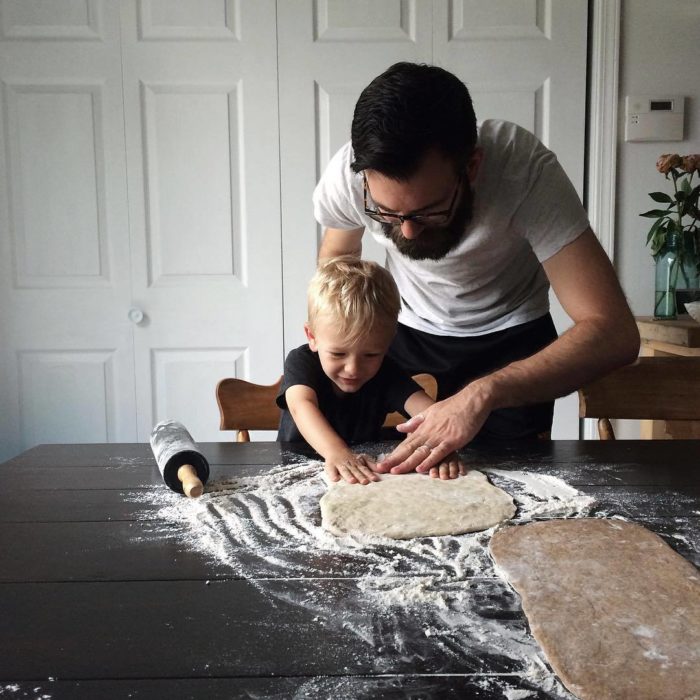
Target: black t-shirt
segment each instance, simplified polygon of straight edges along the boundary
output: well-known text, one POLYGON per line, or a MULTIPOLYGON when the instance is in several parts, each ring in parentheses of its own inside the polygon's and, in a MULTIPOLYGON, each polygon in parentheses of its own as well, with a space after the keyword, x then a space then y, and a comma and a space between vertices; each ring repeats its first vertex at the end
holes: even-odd
POLYGON ((348 444, 376 441, 380 439, 381 428, 388 412, 399 411, 405 415, 404 406, 407 398, 422 388, 391 359, 386 356, 376 375, 356 392, 338 396, 333 392, 334 383, 324 374, 318 355, 306 344, 291 351, 285 361, 283 382, 276 400, 282 411, 277 441, 305 442, 287 408, 285 392, 289 387, 300 384, 308 386, 315 391, 321 412, 341 438, 348 444))

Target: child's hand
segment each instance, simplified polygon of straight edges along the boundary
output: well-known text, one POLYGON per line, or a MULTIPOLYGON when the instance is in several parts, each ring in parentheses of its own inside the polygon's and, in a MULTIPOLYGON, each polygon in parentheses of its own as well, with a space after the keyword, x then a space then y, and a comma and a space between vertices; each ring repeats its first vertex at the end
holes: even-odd
POLYGON ((439 478, 444 480, 456 478, 461 475, 465 475, 467 470, 465 466, 459 458, 456 452, 453 452, 445 457, 439 465, 431 468, 428 473, 433 478, 439 478))
POLYGON ((331 481, 338 481, 342 479, 349 483, 358 483, 364 485, 381 479, 372 470, 376 463, 372 458, 365 454, 356 454, 348 450, 349 451, 329 456, 325 461, 325 471, 331 481))

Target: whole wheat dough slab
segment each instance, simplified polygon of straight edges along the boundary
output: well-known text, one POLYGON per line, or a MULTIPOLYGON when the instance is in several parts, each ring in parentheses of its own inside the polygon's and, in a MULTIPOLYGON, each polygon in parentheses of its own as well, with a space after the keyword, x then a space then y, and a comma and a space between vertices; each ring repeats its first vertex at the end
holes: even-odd
POLYGON ((489 483, 484 473, 473 470, 456 479, 444 480, 432 478, 424 474, 381 475, 381 480, 366 485, 352 484, 342 481, 331 483, 327 492, 320 500, 323 527, 335 535, 358 534, 381 536, 397 539, 454 534, 483 530, 512 517, 516 509, 512 498, 505 492, 489 483))
POLYGON ((696 568, 666 545, 660 538, 640 525, 616 520, 578 519, 540 522, 498 530, 489 545, 496 564, 519 594, 533 634, 565 686, 583 700, 673 700, 700 698, 700 576, 696 568))

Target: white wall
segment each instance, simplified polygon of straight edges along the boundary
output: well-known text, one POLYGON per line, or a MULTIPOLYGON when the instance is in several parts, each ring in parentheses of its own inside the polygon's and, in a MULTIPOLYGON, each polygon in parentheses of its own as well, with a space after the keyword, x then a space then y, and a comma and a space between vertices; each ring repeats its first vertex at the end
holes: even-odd
MULTIPOLYGON (((656 159, 663 153, 700 153, 700 2, 696 0, 622 0, 620 60, 619 145, 618 153, 615 264, 623 287, 635 315, 651 315, 653 310, 654 280, 653 260, 645 243, 650 220, 642 218, 638 214, 651 208, 653 204, 647 193, 660 190, 669 191, 670 185, 655 168, 656 159), (685 133, 683 142, 625 143, 624 138, 624 96, 636 94, 685 95, 685 133)), ((618 437, 639 438, 638 422, 619 426, 618 437)))

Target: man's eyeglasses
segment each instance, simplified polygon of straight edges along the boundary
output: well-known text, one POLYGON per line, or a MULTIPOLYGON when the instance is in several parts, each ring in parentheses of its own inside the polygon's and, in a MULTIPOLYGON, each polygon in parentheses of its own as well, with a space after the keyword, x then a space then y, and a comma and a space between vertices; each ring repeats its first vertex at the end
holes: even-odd
POLYGON ((365 173, 363 173, 364 213, 374 220, 382 223, 395 224, 403 224, 406 220, 419 225, 434 226, 440 226, 448 224, 452 217, 463 175, 459 175, 449 207, 445 210, 421 214, 411 214, 403 215, 395 213, 384 212, 376 208, 370 208, 367 203, 371 201, 371 195, 368 185, 365 173))

